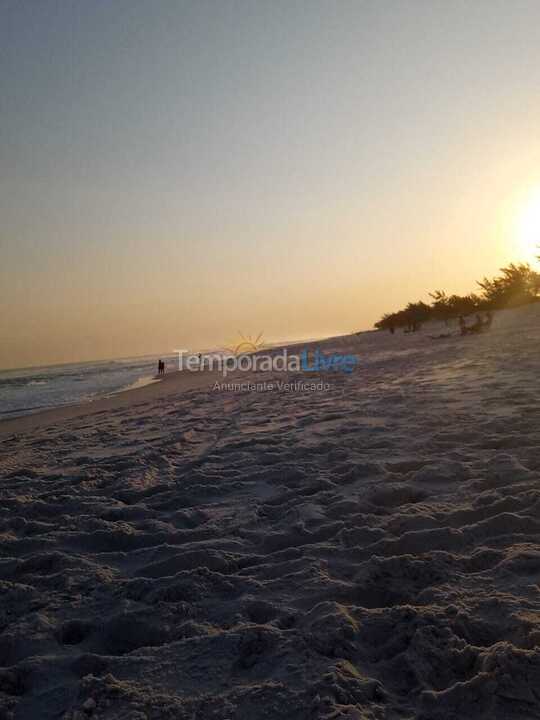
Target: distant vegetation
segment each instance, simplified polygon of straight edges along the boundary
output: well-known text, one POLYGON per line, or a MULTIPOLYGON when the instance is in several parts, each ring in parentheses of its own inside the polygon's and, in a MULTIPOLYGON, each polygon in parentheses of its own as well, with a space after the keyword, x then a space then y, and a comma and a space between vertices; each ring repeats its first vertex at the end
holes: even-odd
POLYGON ((421 301, 408 304, 404 309, 384 315, 374 326, 378 329, 388 329, 405 328, 410 331, 418 330, 425 321, 432 320, 443 321, 447 323, 452 319, 483 311, 485 312, 510 307, 514 307, 540 301, 540 274, 532 269, 529 264, 512 264, 499 270, 501 274, 492 279, 485 278, 477 283, 481 291, 463 296, 455 295, 448 295, 443 291, 438 290, 429 294, 432 299, 430 304, 421 301))

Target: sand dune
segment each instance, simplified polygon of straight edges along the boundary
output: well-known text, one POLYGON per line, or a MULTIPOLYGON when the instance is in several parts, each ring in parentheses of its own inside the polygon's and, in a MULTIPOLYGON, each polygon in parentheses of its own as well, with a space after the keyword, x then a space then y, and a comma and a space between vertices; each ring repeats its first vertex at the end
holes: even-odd
POLYGON ((328 392, 214 392, 210 377, 169 381, 97 406, 3 424, 0 448, 2 559, 0 563, 0 718, 135 720, 210 718, 224 720, 343 718, 353 719, 540 718, 540 378, 540 306, 499 313, 489 335, 432 341, 425 331, 414 336, 373 334, 328 340, 325 347, 359 353, 360 367, 351 374, 328 374, 328 392))

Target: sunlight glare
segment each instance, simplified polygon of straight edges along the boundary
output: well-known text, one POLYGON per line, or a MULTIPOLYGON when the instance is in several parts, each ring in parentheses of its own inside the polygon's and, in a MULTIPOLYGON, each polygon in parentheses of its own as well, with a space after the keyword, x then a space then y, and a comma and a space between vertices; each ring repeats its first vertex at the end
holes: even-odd
POLYGON ((517 236, 518 250, 524 262, 534 262, 540 254, 540 185, 530 192, 518 213, 517 220, 517 236))

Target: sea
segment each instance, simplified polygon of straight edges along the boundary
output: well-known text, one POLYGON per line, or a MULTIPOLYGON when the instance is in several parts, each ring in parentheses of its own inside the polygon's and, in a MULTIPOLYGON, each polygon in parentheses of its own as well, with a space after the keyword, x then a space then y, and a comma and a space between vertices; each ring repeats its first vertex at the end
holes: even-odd
POLYGON ((166 356, 162 355, 100 361, 6 370, 0 370, 0 420, 30 414, 46 409, 92 401, 121 391, 143 386, 157 380, 157 365, 159 357, 165 361, 167 370, 178 369, 178 360, 176 356, 166 356))

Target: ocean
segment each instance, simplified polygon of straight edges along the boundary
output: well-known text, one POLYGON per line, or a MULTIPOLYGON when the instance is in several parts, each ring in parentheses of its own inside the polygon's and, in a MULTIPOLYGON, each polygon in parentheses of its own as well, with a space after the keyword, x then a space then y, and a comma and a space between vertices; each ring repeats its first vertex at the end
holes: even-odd
MULTIPOLYGON (((153 381, 157 373, 158 355, 143 357, 57 365, 0 371, 0 420, 36 412, 45 409, 91 401, 129 388, 142 386, 153 381)), ((177 358, 173 356, 159 356, 164 359, 168 370, 177 369, 177 358)))

